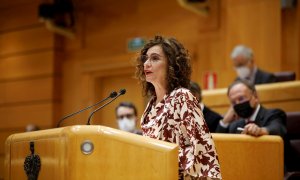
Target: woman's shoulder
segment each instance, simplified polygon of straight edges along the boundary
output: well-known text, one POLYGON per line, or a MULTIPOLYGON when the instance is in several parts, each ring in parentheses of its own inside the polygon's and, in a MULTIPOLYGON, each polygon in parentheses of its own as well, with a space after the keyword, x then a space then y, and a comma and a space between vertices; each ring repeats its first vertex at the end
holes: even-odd
POLYGON ((180 88, 176 88, 170 93, 173 94, 188 94, 186 93, 190 94, 192 92, 188 89, 183 87, 178 87, 180 88))
POLYGON ((180 104, 181 106, 182 107, 185 103, 189 109, 195 109, 196 106, 198 106, 198 102, 189 89, 180 87, 181 88, 174 89, 171 94, 169 99, 172 105, 173 104, 175 107, 175 104, 180 104))
POLYGON ((174 89, 171 93, 171 94, 169 95, 177 97, 182 96, 186 97, 188 99, 193 99, 193 96, 190 90, 186 88, 181 87, 174 89))

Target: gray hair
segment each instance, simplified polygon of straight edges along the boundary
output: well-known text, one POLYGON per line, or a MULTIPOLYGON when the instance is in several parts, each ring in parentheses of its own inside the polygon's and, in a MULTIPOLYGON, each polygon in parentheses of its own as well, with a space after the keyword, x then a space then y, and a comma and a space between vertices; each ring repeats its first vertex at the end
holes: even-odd
POLYGON ((241 55, 249 60, 253 58, 253 53, 252 49, 247 47, 243 45, 236 45, 231 54, 231 58, 233 59, 240 55, 241 55))

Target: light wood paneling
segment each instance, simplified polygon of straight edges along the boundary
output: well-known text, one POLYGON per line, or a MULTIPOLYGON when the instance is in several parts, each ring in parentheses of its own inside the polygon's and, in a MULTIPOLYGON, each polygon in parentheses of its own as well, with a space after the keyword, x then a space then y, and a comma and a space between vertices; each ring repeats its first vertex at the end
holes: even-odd
POLYGON ((99 79, 94 79, 96 80, 95 93, 96 96, 99 95, 97 99, 102 99, 106 97, 114 90, 118 92, 121 89, 125 88, 127 93, 117 99, 111 104, 101 110, 95 114, 93 120, 93 124, 95 124, 118 128, 116 121, 115 112, 115 108, 120 102, 124 101, 128 101, 134 103, 138 108, 138 119, 140 119, 145 107, 145 102, 142 97, 142 93, 140 85, 136 82, 138 81, 132 77, 133 75, 131 72, 130 74, 126 74, 115 76, 103 77, 99 79))
MULTIPOLYGON (((0 156, 4 155, 5 151, 5 146, 4 141, 5 142, 8 136, 10 136, 12 134, 23 132, 25 132, 25 126, 24 128, 14 129, 0 129, 0 142, 3 142, 3 143, 1 143, 0 144, 0 156)), ((2 162, 4 161, 0 161, 1 162, 2 162)), ((0 163, 2 164, 4 163, 0 163)))
POLYGON ((27 4, 30 4, 36 2, 41 2, 38 0, 16 0, 12 1, 8 0, 1 0, 0 7, 1 9, 10 8, 14 7, 23 6, 27 4))
POLYGON ((197 61, 194 62, 195 69, 192 74, 192 80, 197 82, 204 89, 204 85, 205 79, 204 81, 205 74, 209 72, 213 72, 217 74, 217 87, 221 87, 229 81, 227 80, 233 80, 235 76, 234 71, 231 64, 229 66, 227 63, 224 57, 226 57, 224 49, 224 44, 222 43, 222 39, 217 31, 214 35, 211 35, 205 39, 201 39, 199 44, 197 48, 197 61), (223 59, 220 61, 215 61, 218 59, 223 59))
POLYGON ((4 172, 5 174, 4 167, 4 163, 5 155, 4 154, 0 154, 0 163, 1 161, 0 166, 0 179, 4 179, 4 172))
POLYGON ((24 129, 26 125, 30 123, 35 124, 39 126, 50 127, 52 126, 53 116, 53 107, 56 105, 53 103, 48 101, 45 102, 41 102, 37 104, 32 104, 16 106, 5 106, 0 107, 0 109, 1 119, 6 123, 2 123, 1 128, 20 128, 24 127, 24 129))
MULTIPOLYGON (((87 94, 88 94, 86 88, 82 89, 80 88, 81 80, 81 74, 79 73, 81 69, 80 68, 80 63, 77 61, 66 61, 63 66, 63 70, 65 73, 62 83, 63 88, 62 95, 62 99, 63 103, 62 112, 63 116, 79 110, 83 108, 89 104, 83 96, 87 94)), ((79 118, 80 115, 75 116, 79 118)), ((69 120, 65 122, 70 122, 70 120, 69 120)))
POLYGON ((31 77, 43 76, 53 74, 54 68, 54 51, 52 50, 47 50, 45 51, 41 51, 34 53, 3 58, 0 58, 0 80, 19 79, 31 77))
MULTIPOLYGON (((227 63, 227 67, 232 67, 232 63, 230 57, 231 52, 235 45, 239 44, 243 44, 248 46, 253 49, 254 55, 254 59, 257 66, 267 71, 271 72, 278 71, 281 66, 281 28, 280 1, 273 1, 255 0, 251 1, 233 0, 227 0, 226 13, 226 17, 225 44, 225 59, 227 63), (269 65, 271 60, 272 66, 269 65)), ((223 80, 219 87, 225 87, 233 80, 227 79, 224 84, 223 80)), ((222 71, 219 68, 218 71, 222 71)))
POLYGON ((41 25, 40 27, 33 28, 20 31, 15 31, 3 34, 0 34, 0 58, 4 56, 11 56, 20 53, 36 51, 46 49, 50 50, 50 49, 54 48, 54 36, 52 33, 45 29, 45 27, 41 25))
POLYGON ((59 38, 55 39, 55 35, 47 30, 44 24, 38 22, 38 5, 42 2, 37 0, 23 0, 9 1, 5 0, 0 2, 0 94, 0 118, 2 122, 0 126, 1 159, 0 174, 0 179, 3 178, 4 171, 3 166, 3 147, 5 139, 10 133, 17 131, 24 131, 27 124, 31 123, 43 128, 53 127, 54 120, 60 116, 61 108, 60 103, 61 93, 60 76, 61 65, 60 63, 63 58, 57 51, 63 42, 59 38))
POLYGON ((54 81, 56 79, 51 76, 48 77, 35 79, 31 79, 20 81, 16 81, 0 82, 0 87, 1 91, 3 91, 0 95, 0 105, 4 105, 7 103, 29 102, 34 101, 48 101, 53 99, 54 81))
POLYGON ((296 72, 296 77, 299 81, 300 77, 300 3, 297 3, 297 7, 295 8, 291 8, 283 9, 282 12, 282 45, 281 70, 284 71, 292 71, 296 72))
POLYGON ((296 52, 298 52, 298 59, 297 57, 298 67, 299 68, 298 73, 297 80, 300 80, 300 3, 297 3, 297 16, 298 20, 295 22, 298 22, 298 40, 299 44, 298 47, 298 51, 296 49, 296 52))
MULTIPOLYGON (((88 6, 92 8, 89 9, 89 13, 85 14, 84 26, 85 32, 83 35, 84 41, 84 50, 88 49, 90 51, 98 52, 98 55, 105 56, 109 55, 112 56, 126 53, 127 51, 126 47, 128 38, 140 36, 148 38, 148 37, 152 37, 157 34, 162 34, 168 36, 173 36, 179 39, 192 50, 197 40, 198 28, 190 28, 191 26, 195 27, 198 23, 199 17, 196 15, 180 7, 176 1, 169 0, 162 3, 158 0, 149 2, 145 1, 136 1, 130 4, 127 0, 122 6, 122 10, 115 8, 109 8, 111 7, 115 7, 113 2, 103 1, 94 1, 89 1, 88 6), (168 9, 168 16, 165 15, 165 9, 168 9), (152 12, 154 11, 157 13, 152 13, 150 17, 147 12, 152 12), (160 7, 153 6, 153 4, 160 4, 160 7), (99 22, 101 22, 101 27, 99 26, 99 22), (166 22, 173 22, 171 23, 164 23, 166 22)), ((72 41, 68 42, 67 47, 72 47, 72 41)), ((88 52, 86 52, 86 56, 90 56, 88 52)))
MULTIPOLYGON (((33 25, 37 25, 41 22, 38 21, 38 7, 39 1, 35 0, 35 2, 30 3, 30 2, 23 5, 15 6, 4 8, 1 9, 1 14, 0 19, 1 24, 0 27, 0 33, 4 31, 9 31, 17 29, 28 28, 33 25)), ((1 8, 1 4, 0 7, 1 8)))
MULTIPOLYGON (((68 65, 64 68, 71 73, 78 72, 82 73, 77 80, 78 84, 73 89, 73 85, 67 86, 72 82, 69 78, 73 78, 77 76, 70 76, 67 81, 64 82, 66 88, 72 88, 73 92, 70 92, 66 89, 64 90, 66 95, 64 102, 69 105, 66 111, 64 108, 64 114, 69 114, 85 107, 89 106, 106 97, 114 90, 118 92, 122 88, 127 89, 127 93, 107 107, 96 113, 93 119, 93 124, 105 125, 111 127, 116 127, 115 114, 114 109, 120 101, 131 101, 138 107, 140 116, 144 108, 144 99, 141 94, 141 88, 134 76, 135 68, 133 62, 133 57, 136 55, 130 54, 121 56, 105 57, 97 59, 91 59, 82 61, 81 65, 79 64, 71 66, 68 65), (67 98, 71 95, 70 93, 78 94, 77 98, 67 98)), ((86 124, 89 114, 93 111, 91 110, 79 114, 65 122, 63 125, 80 124, 86 124)))
MULTIPOLYGON (((137 92, 136 87, 139 86, 136 79, 133 79, 135 69, 133 62, 134 54, 127 54, 125 55, 109 57, 93 57, 96 59, 89 59, 89 57, 83 61, 69 61, 65 64, 64 69, 65 72, 69 72, 64 79, 64 90, 63 101, 65 105, 63 108, 63 114, 66 115, 91 105, 104 98, 113 90, 118 91, 122 88, 134 89, 135 92, 140 93, 141 91, 137 92), (111 81, 110 83, 102 83, 102 79, 106 82, 111 81), (123 77, 121 82, 116 79, 123 77), (72 84, 75 80, 78 84, 72 84), (69 89, 73 89, 70 93, 69 89), (73 97, 77 93, 76 98, 73 97)), ((91 110, 77 115, 64 122, 63 125, 82 124, 86 124, 87 119, 91 110)), ((106 109, 113 109, 104 117, 110 122, 114 117, 114 108, 112 104, 110 106, 98 112, 96 118, 101 117, 102 111, 106 109), (109 119, 105 117, 110 117, 109 119)), ((116 125, 114 121, 110 124, 105 124, 113 127, 116 125)), ((143 99, 141 95, 139 96, 134 96, 136 99, 139 98, 143 99)), ((97 123, 97 119, 93 122, 97 123)), ((108 112, 102 112, 105 114, 108 112)), ((117 102, 112 103, 116 104, 117 102)))

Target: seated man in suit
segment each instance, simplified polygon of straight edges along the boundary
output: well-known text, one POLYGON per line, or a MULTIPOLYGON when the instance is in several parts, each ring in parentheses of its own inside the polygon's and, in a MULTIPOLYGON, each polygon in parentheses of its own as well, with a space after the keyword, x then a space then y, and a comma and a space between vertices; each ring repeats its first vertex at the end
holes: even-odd
POLYGON ((253 55, 253 53, 251 49, 247 47, 242 45, 237 45, 233 50, 231 56, 236 72, 238 76, 236 80, 238 79, 247 80, 251 83, 254 84, 258 84, 271 83, 276 82, 276 78, 273 74, 263 71, 255 66, 253 55))
POLYGON ((232 105, 228 111, 225 115, 223 120, 221 120, 218 126, 216 131, 222 133, 239 133, 248 134, 254 136, 269 135, 280 135, 283 139, 287 131, 285 126, 286 122, 286 114, 282 110, 276 109, 268 109, 263 107, 259 102, 258 96, 256 91, 255 86, 244 80, 239 80, 232 83, 228 88, 227 94, 231 104, 232 105))
POLYGON ((204 116, 206 123, 207 124, 210 131, 211 132, 215 132, 220 120, 224 118, 223 117, 217 113, 213 111, 206 106, 202 103, 202 91, 199 85, 195 82, 190 81, 191 88, 190 89, 192 93, 197 99, 198 101, 204 116))
POLYGON ((136 128, 137 116, 137 109, 133 103, 127 102, 122 102, 115 108, 116 116, 117 120, 119 129, 125 131, 141 135, 142 133, 141 131, 136 128))

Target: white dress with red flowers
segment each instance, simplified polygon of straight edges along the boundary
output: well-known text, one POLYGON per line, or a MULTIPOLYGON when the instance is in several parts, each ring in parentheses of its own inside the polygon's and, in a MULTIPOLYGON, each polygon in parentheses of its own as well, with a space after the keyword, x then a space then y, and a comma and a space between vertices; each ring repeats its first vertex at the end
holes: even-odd
POLYGON ((214 143, 208 128, 204 120, 202 112, 195 97, 190 92, 190 91, 184 88, 179 88, 174 90, 169 94, 164 96, 163 100, 159 103, 155 105, 156 97, 153 97, 149 102, 141 119, 141 125, 143 133, 143 136, 147 136, 156 139, 178 144, 179 146, 179 168, 180 172, 183 172, 183 176, 188 179, 221 179, 220 167, 214 143))

